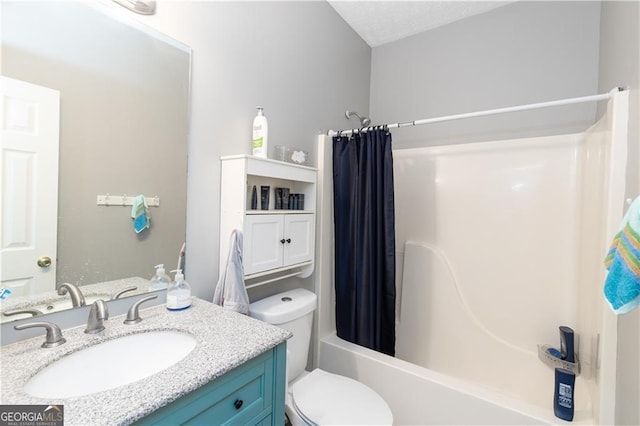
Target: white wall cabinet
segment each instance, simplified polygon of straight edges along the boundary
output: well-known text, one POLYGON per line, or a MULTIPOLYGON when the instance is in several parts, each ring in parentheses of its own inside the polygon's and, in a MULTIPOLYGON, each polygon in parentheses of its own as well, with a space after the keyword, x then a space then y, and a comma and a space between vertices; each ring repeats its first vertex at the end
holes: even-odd
POLYGON ((309 276, 313 270, 315 241, 315 213, 317 169, 248 155, 221 157, 221 196, 220 271, 225 266, 228 254, 229 237, 233 229, 242 230, 244 237, 243 264, 246 281, 269 275, 287 275, 291 270, 303 277, 309 276), (304 209, 298 210, 275 209, 275 188, 288 188, 290 194, 304 194, 304 209), (269 187, 269 203, 266 209, 261 209, 260 195, 262 186, 269 187), (251 209, 251 193, 255 185, 258 193, 258 209, 251 209))
POLYGON ((268 215, 249 215, 245 218, 244 231, 244 255, 243 259, 245 274, 249 275, 259 272, 313 261, 314 224, 314 214, 270 214, 268 215))

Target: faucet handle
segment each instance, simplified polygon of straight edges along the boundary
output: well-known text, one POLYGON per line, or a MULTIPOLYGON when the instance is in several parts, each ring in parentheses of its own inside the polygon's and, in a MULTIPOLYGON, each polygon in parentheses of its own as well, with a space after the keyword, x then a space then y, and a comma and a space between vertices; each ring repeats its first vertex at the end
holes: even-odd
POLYGON ((123 323, 129 325, 138 323, 142 321, 139 315, 139 306, 143 303, 157 298, 159 295, 151 295, 146 297, 139 300, 132 305, 128 311, 126 320, 123 323))
POLYGON ((128 287, 114 294, 111 298, 111 300, 116 300, 118 299, 125 293, 137 290, 139 288, 136 286, 131 286, 133 287, 128 287))
POLYGON ((44 348, 51 348, 59 346, 66 342, 66 339, 63 338, 62 333, 58 325, 48 322, 33 322, 14 326, 14 329, 19 331, 30 328, 38 327, 42 327, 46 329, 46 335, 45 342, 41 346, 44 348))
POLYGON ((4 317, 5 316, 10 316, 24 314, 28 314, 34 316, 43 315, 43 312, 37 309, 15 309, 17 310, 12 310, 3 312, 4 317))

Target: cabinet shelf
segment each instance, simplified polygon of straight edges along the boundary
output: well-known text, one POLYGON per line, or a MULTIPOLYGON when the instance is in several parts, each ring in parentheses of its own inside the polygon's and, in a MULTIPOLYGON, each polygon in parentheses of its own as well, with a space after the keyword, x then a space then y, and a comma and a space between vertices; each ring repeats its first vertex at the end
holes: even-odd
MULTIPOLYGON (((221 157, 221 161, 238 160, 255 160, 254 164, 250 165, 249 170, 249 174, 253 174, 253 171, 260 170, 259 174, 265 176, 282 175, 291 176, 291 170, 311 171, 315 174, 317 172, 317 168, 271 159, 256 156, 240 154, 242 155, 233 155, 221 157), (286 167, 286 171, 278 170, 280 166, 286 167)), ((315 178, 308 174, 308 182, 315 182, 315 178)))
MULTIPOLYGON (((245 280, 251 280, 264 275, 270 276, 260 283, 272 282, 293 276, 307 277, 312 273, 314 262, 316 190, 317 169, 253 156, 240 155, 221 157, 221 207, 220 230, 220 270, 224 269, 228 251, 229 236, 234 229, 242 230, 244 236, 243 261, 245 280), (304 196, 304 210, 285 210, 275 209, 275 188, 288 188, 291 194, 300 194, 304 196), (269 210, 251 210, 251 195, 254 185, 257 190, 259 206, 262 187, 269 188, 269 210)), ((247 287, 255 286, 255 283, 246 283, 247 287)))

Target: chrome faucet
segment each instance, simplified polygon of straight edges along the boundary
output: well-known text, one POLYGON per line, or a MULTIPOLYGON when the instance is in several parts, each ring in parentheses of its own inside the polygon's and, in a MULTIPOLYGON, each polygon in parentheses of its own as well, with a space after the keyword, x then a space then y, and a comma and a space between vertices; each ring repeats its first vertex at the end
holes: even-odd
POLYGON ((103 322, 109 318, 108 308, 104 300, 99 299, 94 302, 91 306, 87 323, 87 327, 84 332, 88 334, 94 334, 103 331, 105 328, 103 322))
POLYGON ((46 329, 46 335, 45 342, 41 346, 45 348, 52 348, 61 345, 66 342, 58 325, 53 323, 45 322, 33 322, 14 326, 14 330, 22 330, 30 328, 38 327, 42 327, 46 329))
POLYGON ((73 284, 68 283, 64 283, 59 286, 58 291, 57 290, 58 295, 66 295, 68 291, 71 298, 72 303, 73 307, 80 307, 86 305, 85 299, 81 291, 78 287, 73 284))

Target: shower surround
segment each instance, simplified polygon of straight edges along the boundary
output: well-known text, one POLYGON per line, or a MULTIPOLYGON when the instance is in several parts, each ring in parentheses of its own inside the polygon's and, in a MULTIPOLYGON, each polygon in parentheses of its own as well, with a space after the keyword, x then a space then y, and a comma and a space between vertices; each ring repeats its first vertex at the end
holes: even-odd
MULTIPOLYGON (((606 306, 602 294, 605 272, 602 260, 623 213, 628 93, 615 94, 609 105, 607 114, 588 130, 579 134, 394 150, 398 305, 396 358, 386 357, 337 339, 333 333, 331 321, 324 317, 332 314, 330 263, 319 266, 321 300, 318 356, 320 368, 351 376, 374 388, 389 402, 398 423, 443 424, 466 424, 561 423, 553 414, 554 371, 537 359, 537 344, 559 345, 558 325, 572 326, 579 337, 579 352, 582 371, 575 384, 575 424, 612 423, 614 409, 616 328, 615 319, 606 306), (409 403, 403 396, 412 393, 411 401, 424 400, 424 404, 409 403), (461 405, 470 409, 444 409, 461 405)), ((322 237, 319 253, 327 253, 326 246, 330 241, 322 237)), ((326 204, 327 189, 323 190, 322 203, 326 204)), ((325 147, 321 136, 319 153, 325 147)))

